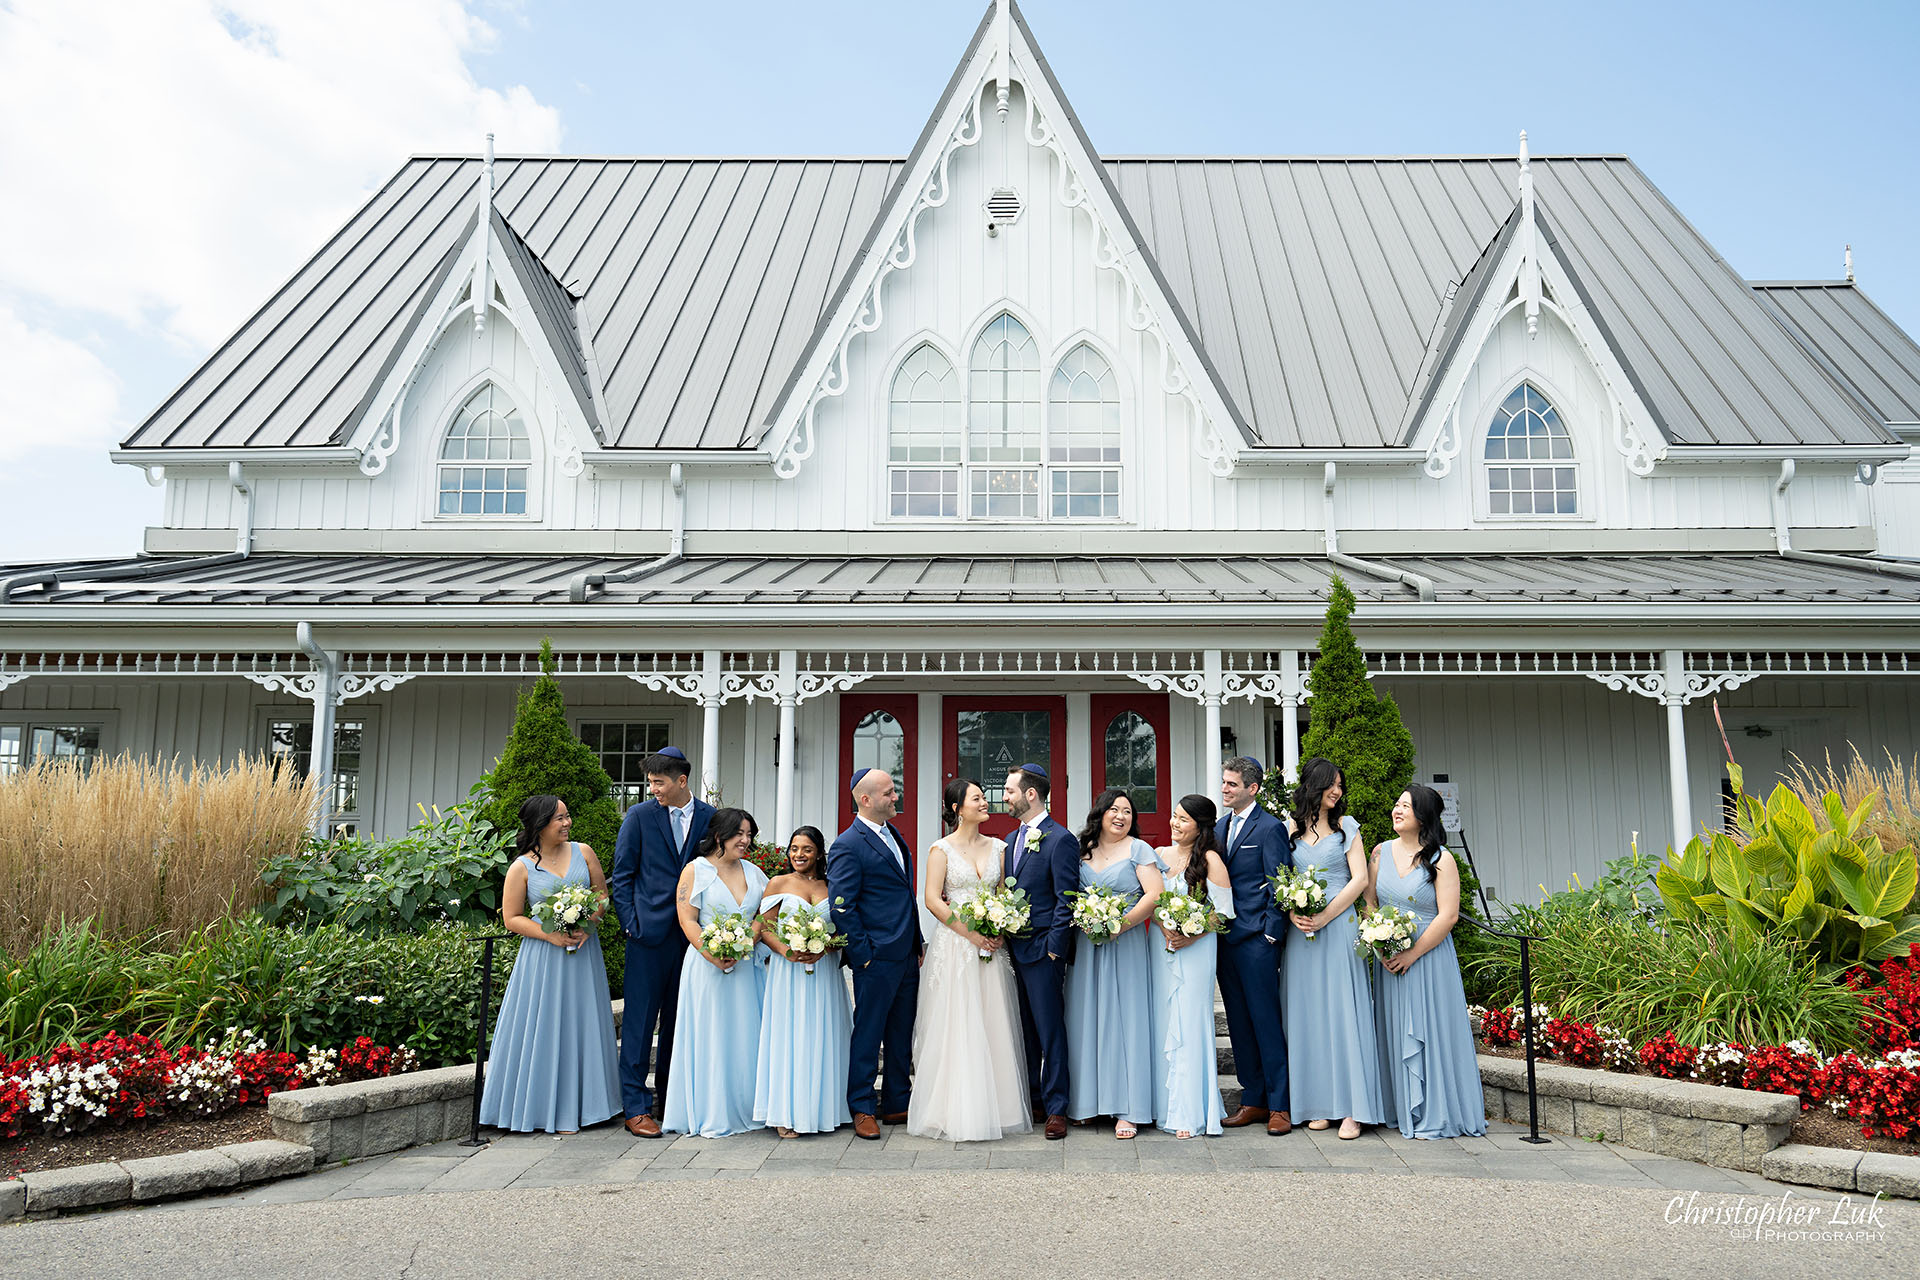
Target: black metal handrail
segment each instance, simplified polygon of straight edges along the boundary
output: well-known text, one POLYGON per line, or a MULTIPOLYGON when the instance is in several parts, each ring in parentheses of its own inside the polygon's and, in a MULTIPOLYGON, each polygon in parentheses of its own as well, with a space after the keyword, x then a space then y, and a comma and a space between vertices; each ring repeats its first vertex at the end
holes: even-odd
POLYGON ((480 1136, 482 1096, 484 1091, 492 977, 495 943, 516 936, 510 933, 484 934, 475 940, 483 944, 482 955, 475 963, 480 975, 476 1024, 473 1092, 472 1099, 470 1135, 459 1143, 463 1146, 476 1147, 488 1145, 480 1136))
POLYGON ((1534 935, 1500 929, 1483 920, 1462 912, 1458 919, 1491 935, 1517 941, 1520 949, 1523 1020, 1529 1118, 1529 1133, 1521 1140, 1534 1144, 1547 1144, 1551 1141, 1539 1135, 1530 956, 1530 943, 1539 939, 1534 935))

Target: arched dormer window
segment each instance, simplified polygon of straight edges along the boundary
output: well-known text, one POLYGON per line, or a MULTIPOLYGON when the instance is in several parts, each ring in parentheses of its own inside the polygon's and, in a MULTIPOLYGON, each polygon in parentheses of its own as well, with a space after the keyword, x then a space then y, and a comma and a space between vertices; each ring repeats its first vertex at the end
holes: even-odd
POLYGON ((969 418, 968 447, 970 514, 977 518, 1037 519, 1040 514, 1040 474, 1042 458, 1040 386, 1041 371, 1039 351, 1028 329, 1010 314, 1001 313, 977 337, 969 362, 969 418))
POLYGON ((1054 519, 1114 519, 1119 517, 1120 404, 1116 380, 1107 360, 1084 342, 1071 350, 1057 366, 1050 383, 1047 431, 1051 514, 1054 519))
POLYGON ((506 393, 491 382, 477 389, 461 406, 443 439, 438 462, 438 513, 443 516, 523 516, 527 513, 532 442, 520 411, 506 393))
POLYGON ((1493 516, 1578 516, 1579 512, 1579 484, 1572 439, 1557 410, 1531 382, 1523 382, 1508 395, 1494 414, 1488 428, 1483 456, 1489 514, 1493 516))
POLYGON ((890 515, 897 517, 951 518, 959 515, 959 478, 962 459, 961 400, 958 379, 949 359, 932 345, 923 343, 909 354, 896 371, 889 397, 889 465, 890 515))

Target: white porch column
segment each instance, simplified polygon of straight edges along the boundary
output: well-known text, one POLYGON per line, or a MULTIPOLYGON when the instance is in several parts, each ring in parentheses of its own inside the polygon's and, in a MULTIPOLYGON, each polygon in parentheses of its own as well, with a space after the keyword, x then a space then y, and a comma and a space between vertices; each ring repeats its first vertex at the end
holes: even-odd
POLYGON ((1281 654, 1281 666, 1280 703, 1283 715, 1283 766, 1286 779, 1290 784, 1299 782, 1300 746, 1297 712, 1302 699, 1303 677, 1299 666, 1299 650, 1283 650, 1281 654))
POLYGON ((338 656, 323 649, 314 638, 310 624, 301 621, 296 630, 297 642, 313 664, 312 681, 314 710, 309 775, 316 781, 316 801, 311 827, 315 835, 324 838, 328 833, 328 823, 334 800, 334 767, 338 686, 338 656))
POLYGON ((1204 749, 1206 753, 1201 773, 1204 790, 1210 791, 1218 786, 1222 752, 1222 735, 1221 714, 1223 687, 1223 661, 1221 649, 1207 649, 1203 657, 1203 701, 1206 717, 1204 749))
POLYGON ((1673 820, 1673 847, 1677 850, 1683 849, 1694 833, 1694 825, 1683 714, 1686 688, 1685 655, 1683 651, 1669 649, 1663 653, 1663 671, 1665 686, 1663 697, 1667 719, 1670 775, 1670 792, 1673 820))
POLYGON ((702 798, 710 802, 719 791, 718 760, 720 749, 720 719, 722 703, 721 651, 707 650, 703 652, 700 701, 703 709, 703 731, 700 767, 702 798))
POLYGON ((779 714, 778 727, 775 842, 785 841, 794 828, 794 785, 796 762, 795 720, 797 700, 797 651, 784 650, 779 652, 776 686, 779 714))

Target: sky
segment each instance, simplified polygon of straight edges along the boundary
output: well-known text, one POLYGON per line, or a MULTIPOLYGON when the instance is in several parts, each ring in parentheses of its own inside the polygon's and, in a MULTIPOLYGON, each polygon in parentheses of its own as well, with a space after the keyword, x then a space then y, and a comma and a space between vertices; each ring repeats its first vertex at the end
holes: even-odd
MULTIPOLYGON (((134 553, 160 514, 160 490, 106 455, 415 152, 475 152, 490 129, 501 153, 808 155, 901 155, 910 148, 986 7, 985 0, 734 0, 705 4, 563 0, 0 0, 0 561, 134 553)), ((1629 154, 1730 264, 1749 279, 1837 279, 1850 242, 1859 286, 1909 332, 1920 332, 1920 89, 1911 65, 1920 47, 1920 5, 1907 0, 1798 4, 1721 0, 1295 4, 1272 0, 1026 0, 1021 9, 1098 150, 1108 155, 1510 154, 1523 127, 1534 152, 1629 154)))

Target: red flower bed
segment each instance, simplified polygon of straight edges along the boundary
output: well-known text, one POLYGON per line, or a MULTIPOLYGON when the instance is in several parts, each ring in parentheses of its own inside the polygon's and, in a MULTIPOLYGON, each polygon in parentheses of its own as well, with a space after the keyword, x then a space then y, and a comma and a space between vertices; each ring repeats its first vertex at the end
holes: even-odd
POLYGON ((1551 1053, 1572 1065, 1590 1068, 1600 1066, 1603 1056, 1602 1036, 1594 1025, 1561 1018, 1553 1018, 1546 1023, 1543 1037, 1551 1053))
POLYGON ((1698 1054, 1693 1047, 1679 1043, 1669 1031, 1643 1045, 1638 1054, 1640 1065, 1651 1074, 1666 1079, 1690 1079, 1698 1054))
POLYGON ((1746 1089, 1793 1094, 1800 1096, 1803 1111, 1814 1102, 1814 1083, 1821 1070, 1818 1058, 1790 1045, 1786 1046, 1764 1046, 1747 1052, 1745 1071, 1740 1085, 1746 1089))
POLYGON ((1849 984, 1858 988, 1867 1011, 1860 1024, 1872 1051, 1883 1056, 1905 1049, 1920 1049, 1920 943, 1910 944, 1908 957, 1887 959, 1881 966, 1881 984, 1877 987, 1863 987, 1866 974, 1857 970, 1848 975, 1849 984))

